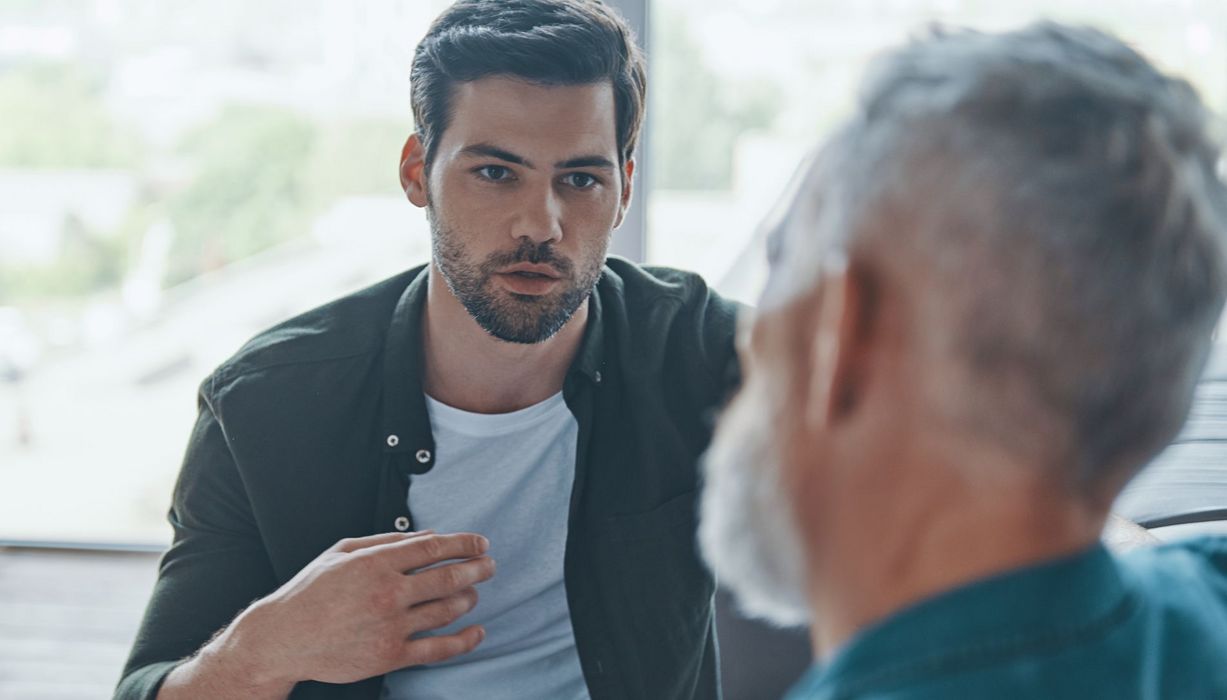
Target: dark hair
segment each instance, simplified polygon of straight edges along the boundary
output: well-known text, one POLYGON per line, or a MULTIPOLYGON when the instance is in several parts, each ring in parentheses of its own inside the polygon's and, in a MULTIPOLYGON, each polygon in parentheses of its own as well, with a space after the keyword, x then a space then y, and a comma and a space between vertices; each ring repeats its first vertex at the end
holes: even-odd
POLYGON ((599 0, 459 0, 438 17, 416 49, 411 72, 411 98, 416 131, 425 148, 427 166, 433 161, 439 138, 449 124, 452 85, 492 76, 512 76, 543 85, 579 85, 610 81, 614 90, 619 158, 624 162, 633 154, 643 119, 646 81, 644 59, 625 20, 599 0))

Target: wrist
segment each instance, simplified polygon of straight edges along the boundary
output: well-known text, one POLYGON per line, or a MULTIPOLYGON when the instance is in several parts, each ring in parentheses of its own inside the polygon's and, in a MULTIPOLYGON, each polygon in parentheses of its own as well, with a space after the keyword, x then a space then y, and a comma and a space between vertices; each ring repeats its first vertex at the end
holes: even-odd
POLYGON ((229 678, 242 679, 254 696, 285 697, 300 679, 288 663, 289 659, 279 647, 278 640, 264 638, 262 631, 271 628, 265 621, 269 611, 263 602, 257 602, 242 613, 202 651, 201 656, 207 658, 206 663, 218 666, 229 678))

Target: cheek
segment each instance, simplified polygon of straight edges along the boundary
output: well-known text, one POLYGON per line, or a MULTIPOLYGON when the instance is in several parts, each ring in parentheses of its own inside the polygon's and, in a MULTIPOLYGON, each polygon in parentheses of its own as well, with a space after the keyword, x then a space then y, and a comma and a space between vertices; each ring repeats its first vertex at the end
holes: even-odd
POLYGON ((619 208, 605 197, 576 197, 571 201, 566 201, 562 208, 562 222, 564 231, 572 233, 574 237, 587 242, 598 242, 607 238, 612 234, 619 208))
POLYGON ((822 457, 821 436, 816 434, 816 427, 806 421, 806 381, 787 360, 781 359, 769 370, 773 375, 768 383, 769 387, 771 412, 764 422, 769 432, 769 439, 778 458, 781 484, 790 498, 807 487, 815 465, 822 457))
POLYGON ((472 193, 466 193, 461 187, 445 187, 436 190, 431 199, 431 214, 439 224, 463 238, 469 245, 478 245, 482 239, 491 238, 498 232, 501 224, 499 212, 506 212, 506 207, 499 207, 495 200, 472 193))

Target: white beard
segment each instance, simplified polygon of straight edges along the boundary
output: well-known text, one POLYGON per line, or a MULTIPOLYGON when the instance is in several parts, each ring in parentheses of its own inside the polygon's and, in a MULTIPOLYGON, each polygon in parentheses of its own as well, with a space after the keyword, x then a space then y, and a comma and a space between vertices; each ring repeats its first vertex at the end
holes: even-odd
POLYGON ((784 626, 809 625, 811 617, 806 598, 805 551, 793 523, 792 511, 782 493, 779 478, 781 472, 777 452, 772 447, 766 400, 742 396, 722 418, 707 454, 702 458, 705 483, 702 495, 699 540, 704 557, 722 584, 734 594, 743 613, 784 626))

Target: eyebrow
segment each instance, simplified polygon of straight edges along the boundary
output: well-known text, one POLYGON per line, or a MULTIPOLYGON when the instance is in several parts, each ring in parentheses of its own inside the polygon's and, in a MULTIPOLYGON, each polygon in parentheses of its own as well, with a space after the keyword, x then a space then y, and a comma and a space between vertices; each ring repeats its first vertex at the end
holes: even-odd
MULTIPOLYGON (((464 147, 459 154, 477 157, 489 157, 532 169, 536 167, 525 158, 509 151, 487 143, 480 143, 464 147)), ((608 169, 612 170, 616 167, 613 162, 604 156, 596 155, 587 155, 568 159, 554 164, 555 169, 591 168, 608 169)))
POLYGON ((583 156, 563 161, 555 164, 555 169, 590 168, 607 169, 611 170, 615 168, 614 163, 607 158, 600 156, 583 156))

